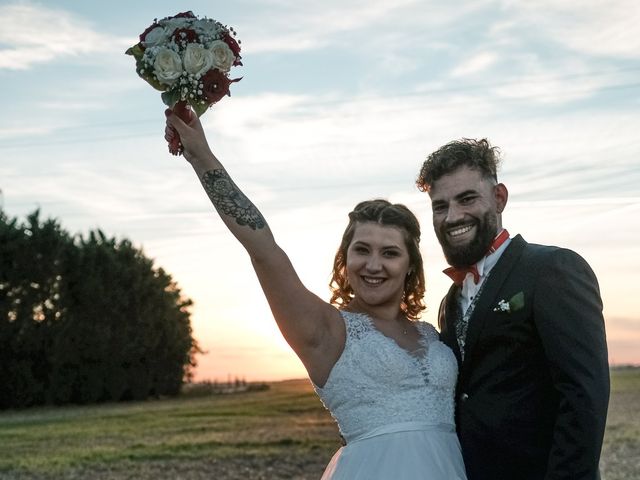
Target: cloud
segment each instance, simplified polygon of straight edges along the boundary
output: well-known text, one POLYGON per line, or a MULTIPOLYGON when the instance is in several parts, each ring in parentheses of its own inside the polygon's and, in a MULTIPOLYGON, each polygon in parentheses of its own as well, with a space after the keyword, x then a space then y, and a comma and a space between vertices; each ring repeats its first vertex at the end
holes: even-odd
POLYGON ((497 86, 491 89, 496 96, 509 99, 525 99, 542 104, 564 104, 590 97, 602 89, 609 87, 617 82, 614 78, 610 78, 605 75, 591 75, 587 72, 581 75, 575 72, 582 70, 582 67, 571 68, 570 66, 565 65, 552 72, 548 66, 539 65, 533 66, 522 65, 521 73, 509 77, 507 84, 497 86), (573 72, 569 76, 567 72, 573 72))
POLYGON ((635 26, 640 20, 640 12, 634 0, 626 0, 610 3, 591 0, 581 1, 534 0, 526 2, 504 0, 485 5, 484 9, 477 12, 478 21, 470 17, 451 19, 449 26, 453 30, 461 21, 467 28, 454 36, 444 35, 449 39, 456 38, 448 52, 451 65, 447 71, 454 87, 470 75, 485 74, 486 92, 510 101, 531 101, 542 106, 564 105, 591 98, 600 93, 611 93, 637 87, 637 65, 624 65, 624 60, 637 59, 640 55, 640 34, 635 26))
POLYGON ((89 23, 63 10, 49 8, 41 4, 29 3, 16 3, 0 6, 0 45, 4 46, 0 51, 0 69, 17 70, 22 70, 30 68, 36 64, 52 61, 65 56, 75 56, 104 50, 109 46, 113 45, 113 39, 109 39, 93 30, 89 23))
POLYGON ((445 35, 438 36, 438 30, 459 23, 461 18, 471 15, 489 5, 495 4, 495 0, 484 0, 446 5, 436 1, 427 2, 419 0, 352 0, 348 2, 341 0, 327 0, 322 2, 290 0, 268 2, 269 16, 257 15, 258 22, 252 24, 248 20, 240 33, 242 39, 254 53, 293 51, 301 51, 333 45, 337 45, 342 49, 347 43, 350 49, 366 48, 373 44, 378 48, 398 49, 406 54, 421 48, 448 48, 440 41, 445 35), (363 43, 351 33, 367 31, 369 40, 363 43))
POLYGON ((514 17, 511 27, 519 33, 537 32, 542 38, 546 37, 571 50, 590 55, 609 57, 640 58, 640 37, 637 26, 640 22, 640 11, 637 0, 617 0, 613 2, 604 2, 597 0, 533 0, 525 2, 511 0, 504 2, 507 9, 514 17))
POLYGON ((46 126, 42 125, 36 126, 31 125, 19 126, 11 125, 13 126, 0 126, 0 140, 3 140, 16 137, 25 137, 32 138, 49 134, 56 129, 52 126, 46 126))
POLYGON ((386 19, 396 11, 416 3, 416 0, 400 0, 393 2, 382 0, 360 0, 348 2, 330 0, 321 3, 315 2, 281 1, 271 2, 270 8, 276 13, 269 16, 270 21, 265 24, 263 16, 259 16, 260 24, 246 24, 246 35, 243 39, 251 48, 252 53, 258 53, 278 51, 301 51, 320 47, 340 41, 340 33, 361 29, 386 19))
POLYGON ((481 52, 476 54, 462 63, 455 67, 451 74, 454 77, 464 76, 484 71, 493 65, 498 61, 497 55, 493 52, 481 52))

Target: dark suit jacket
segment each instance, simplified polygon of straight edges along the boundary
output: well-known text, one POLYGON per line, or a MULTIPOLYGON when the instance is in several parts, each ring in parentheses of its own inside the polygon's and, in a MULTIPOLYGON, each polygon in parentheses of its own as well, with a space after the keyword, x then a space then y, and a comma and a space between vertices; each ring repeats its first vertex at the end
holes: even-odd
POLYGON ((602 307, 597 280, 589 265, 576 253, 566 249, 529 244, 519 235, 512 240, 487 279, 469 322, 463 363, 455 335, 458 287, 453 286, 441 304, 439 315, 441 339, 454 350, 459 362, 456 421, 469 480, 597 479, 599 458, 603 439, 609 395, 609 372, 602 307), (524 306, 509 312, 494 311, 500 300, 508 300, 521 291, 524 297, 524 306))

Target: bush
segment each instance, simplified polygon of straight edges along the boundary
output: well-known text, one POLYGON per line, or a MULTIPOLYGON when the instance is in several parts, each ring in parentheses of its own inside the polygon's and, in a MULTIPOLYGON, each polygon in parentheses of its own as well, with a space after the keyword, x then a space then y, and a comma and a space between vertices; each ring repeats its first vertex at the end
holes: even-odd
POLYGON ((189 308, 193 302, 184 296, 169 274, 159 268, 128 240, 117 241, 98 230, 90 232, 86 238, 68 235, 55 220, 40 221, 38 210, 28 216, 26 223, 20 224, 0 211, 0 385, 0 408, 19 407, 47 403, 81 403, 146 398, 150 395, 175 395, 195 364, 194 357, 199 350, 191 329, 189 308))

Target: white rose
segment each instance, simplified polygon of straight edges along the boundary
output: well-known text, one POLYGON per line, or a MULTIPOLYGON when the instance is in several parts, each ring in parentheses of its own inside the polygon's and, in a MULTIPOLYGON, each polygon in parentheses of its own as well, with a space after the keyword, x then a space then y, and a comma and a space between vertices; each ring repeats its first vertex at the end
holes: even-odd
POLYGON ((165 42, 169 37, 169 32, 163 27, 158 25, 158 26, 151 30, 147 33, 143 42, 142 43, 146 48, 156 46, 161 44, 165 42))
POLYGON ((219 31, 218 24, 216 21, 209 19, 199 19, 193 22, 193 29, 200 35, 207 35, 213 38, 219 37, 219 31))
POLYGON ((174 51, 168 48, 162 47, 157 51, 154 63, 154 72, 159 82, 169 85, 174 84, 183 71, 181 59, 179 55, 174 51))
POLYGON ((235 56, 232 51, 229 47, 223 40, 217 40, 212 42, 209 48, 213 56, 213 66, 225 73, 229 71, 235 60, 235 56))
POLYGON ((190 43, 186 48, 183 55, 183 64, 185 71, 198 77, 210 70, 212 68, 214 59, 212 52, 204 48, 202 45, 190 43))
POLYGON ((162 22, 166 25, 168 30, 172 32, 177 29, 185 28, 190 26, 194 19, 189 17, 179 17, 175 18, 171 18, 166 20, 162 22))

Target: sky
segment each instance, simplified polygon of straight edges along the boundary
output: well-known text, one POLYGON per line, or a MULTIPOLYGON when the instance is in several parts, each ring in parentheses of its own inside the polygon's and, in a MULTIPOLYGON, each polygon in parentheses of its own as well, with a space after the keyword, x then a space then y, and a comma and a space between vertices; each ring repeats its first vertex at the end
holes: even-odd
POLYGON ((97 228, 118 239, 127 238, 173 276, 184 294, 193 299, 192 320, 194 335, 206 354, 199 356, 195 380, 273 380, 305 377, 304 369, 280 335, 243 249, 226 231, 185 159, 168 154, 163 136, 165 108, 158 93, 136 75, 133 58, 123 53, 153 20, 188 10, 234 27, 241 41, 244 66, 233 68, 232 97, 224 99, 201 117, 212 148, 241 188, 260 209, 307 287, 326 300, 332 261, 350 211, 361 199, 384 198, 408 205, 420 219, 423 231, 421 248, 426 265, 428 310, 422 318, 435 324, 438 305, 450 282, 441 270, 447 266, 432 230, 429 199, 413 184, 423 160, 441 145, 458 138, 487 138, 504 154, 500 177, 511 193, 502 223, 512 234, 521 233, 527 241, 573 248, 589 262, 600 281, 611 364, 640 363, 640 312, 637 273, 640 269, 640 21, 637 0, 453 0, 338 0, 138 1, 0 1, 0 81, 3 102, 0 123, 0 203, 8 216, 22 218, 39 207, 43 218, 57 218, 67 231, 83 235, 97 228))

